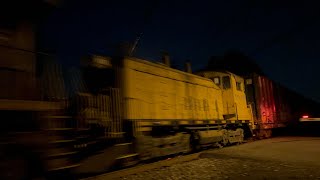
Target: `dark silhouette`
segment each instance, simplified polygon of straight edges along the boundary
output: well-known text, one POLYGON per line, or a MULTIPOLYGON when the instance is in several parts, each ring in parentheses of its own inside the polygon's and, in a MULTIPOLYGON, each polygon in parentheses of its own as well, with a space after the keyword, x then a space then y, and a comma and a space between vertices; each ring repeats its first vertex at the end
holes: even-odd
POLYGON ((229 50, 222 56, 212 56, 209 60, 206 70, 226 70, 242 76, 245 76, 251 73, 256 73, 261 75, 265 75, 264 74, 261 68, 255 63, 253 59, 241 52, 236 50, 229 50))

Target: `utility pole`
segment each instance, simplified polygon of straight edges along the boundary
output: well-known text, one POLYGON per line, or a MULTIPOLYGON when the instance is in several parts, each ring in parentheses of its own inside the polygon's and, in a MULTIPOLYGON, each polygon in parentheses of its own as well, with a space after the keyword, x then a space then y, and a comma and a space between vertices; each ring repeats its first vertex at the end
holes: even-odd
MULTIPOLYGON (((146 9, 144 19, 144 26, 145 26, 151 22, 152 16, 155 8, 158 2, 158 0, 154 0, 152 3, 151 7, 146 9)), ((137 37, 133 45, 128 54, 129 56, 133 56, 134 52, 138 45, 139 41, 140 41, 143 34, 143 32, 141 32, 137 37)), ((144 29, 143 27, 142 29, 144 29)))
POLYGON ((132 56, 141 38, 143 34, 142 32, 141 32, 136 39, 129 53, 129 56, 132 56))

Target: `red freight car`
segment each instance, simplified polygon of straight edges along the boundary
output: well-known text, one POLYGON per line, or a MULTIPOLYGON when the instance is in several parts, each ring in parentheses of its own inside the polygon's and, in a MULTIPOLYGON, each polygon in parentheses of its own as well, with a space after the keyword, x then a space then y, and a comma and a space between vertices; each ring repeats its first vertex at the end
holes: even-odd
POLYGON ((276 128, 285 127, 292 119, 289 99, 288 96, 287 89, 281 86, 268 78, 264 76, 254 73, 246 77, 246 89, 247 103, 252 106, 254 120, 256 125, 256 135, 260 137, 271 137, 272 129, 276 128))

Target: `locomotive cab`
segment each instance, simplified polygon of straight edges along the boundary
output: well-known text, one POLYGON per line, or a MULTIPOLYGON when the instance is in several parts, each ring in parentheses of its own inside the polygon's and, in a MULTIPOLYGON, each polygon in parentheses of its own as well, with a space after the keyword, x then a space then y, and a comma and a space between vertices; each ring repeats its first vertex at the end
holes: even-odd
POLYGON ((247 107, 247 105, 245 93, 244 82, 243 78, 232 73, 228 72, 201 72, 200 75, 207 78, 211 79, 215 84, 221 88, 223 100, 223 116, 225 120, 250 120, 251 122, 252 117, 250 112, 251 112, 250 108, 247 107))

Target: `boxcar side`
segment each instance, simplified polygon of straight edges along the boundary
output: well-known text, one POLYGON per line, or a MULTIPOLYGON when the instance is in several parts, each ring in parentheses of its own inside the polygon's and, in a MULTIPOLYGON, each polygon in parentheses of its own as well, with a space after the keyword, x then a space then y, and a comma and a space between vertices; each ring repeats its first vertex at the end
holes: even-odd
MULTIPOLYGON (((285 127, 293 123, 304 110, 300 105, 301 100, 301 96, 275 82, 271 80, 266 76, 260 75, 254 73, 249 76, 246 76, 246 91, 247 101, 253 108, 253 116, 255 123, 257 126, 257 135, 259 136, 270 137, 275 129, 285 127)), ((304 109, 308 112, 310 110, 304 109)))

